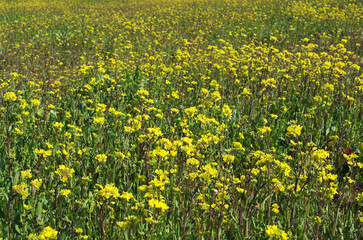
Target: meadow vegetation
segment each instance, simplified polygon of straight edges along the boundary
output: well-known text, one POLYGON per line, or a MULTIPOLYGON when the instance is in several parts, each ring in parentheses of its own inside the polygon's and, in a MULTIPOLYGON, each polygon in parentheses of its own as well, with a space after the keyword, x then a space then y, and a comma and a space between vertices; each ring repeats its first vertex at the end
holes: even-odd
POLYGON ((363 70, 363 2, 351 0, 130 0, 115 1, 99 0, 87 1, 49 0, 7 0, 0 3, 0 239, 296 239, 363 239, 363 70))

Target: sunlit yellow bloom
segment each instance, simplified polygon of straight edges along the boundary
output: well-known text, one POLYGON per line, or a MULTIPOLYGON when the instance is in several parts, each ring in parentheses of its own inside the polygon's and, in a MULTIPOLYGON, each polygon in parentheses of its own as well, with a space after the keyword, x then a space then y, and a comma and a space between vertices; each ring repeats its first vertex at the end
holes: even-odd
POLYGON ((30 178, 28 179, 32 178, 32 174, 30 168, 29 170, 21 171, 21 179, 28 178, 30 178))
POLYGON ((293 135, 291 136, 297 137, 301 135, 301 131, 303 127, 299 125, 294 125, 296 124, 289 126, 287 129, 287 136, 293 135))
POLYGON ((117 188, 112 184, 106 184, 104 188, 102 186, 102 188, 99 192, 100 195, 105 198, 108 199, 111 197, 116 198, 114 199, 121 197, 117 188))
POLYGON ((14 191, 22 196, 23 199, 26 199, 29 194, 28 191, 28 189, 25 183, 23 182, 18 185, 14 185, 13 188, 14 191))
POLYGON ((75 172, 74 169, 71 169, 64 166, 66 165, 60 165, 58 169, 54 172, 61 178, 59 179, 63 182, 67 182, 70 177, 71 179, 74 172, 75 172))
POLYGON ((58 232, 54 229, 50 228, 52 227, 46 226, 48 227, 45 227, 38 237, 39 239, 40 240, 56 239, 57 237, 58 232))
POLYGON ((66 197, 68 197, 68 195, 72 192, 68 189, 62 189, 61 191, 60 189, 60 194, 66 197))
POLYGON ((133 198, 133 195, 131 193, 125 192, 119 197, 125 199, 127 201, 128 201, 133 198))
POLYGON ((99 118, 95 118, 94 121, 95 124, 101 124, 101 125, 105 123, 105 118, 103 117, 97 117, 99 118))
POLYGON ((103 154, 100 154, 96 155, 96 157, 97 161, 105 163, 107 159, 107 155, 103 154))
POLYGON ((35 179, 30 182, 32 186, 33 185, 36 189, 39 189, 42 184, 42 179, 35 179))
POLYGON ((6 92, 3 97, 4 101, 8 102, 12 102, 16 101, 17 98, 15 93, 13 92, 6 92))

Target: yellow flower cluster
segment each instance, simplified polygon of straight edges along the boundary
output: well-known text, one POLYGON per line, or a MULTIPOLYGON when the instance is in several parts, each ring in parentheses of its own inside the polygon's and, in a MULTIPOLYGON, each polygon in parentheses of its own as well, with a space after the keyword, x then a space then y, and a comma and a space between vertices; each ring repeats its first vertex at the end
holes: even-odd
POLYGON ((13 92, 6 92, 3 97, 4 101, 8 102, 12 102, 16 101, 17 98, 15 93, 13 92))
POLYGON ((287 134, 285 135, 290 136, 294 136, 295 138, 301 135, 301 131, 303 127, 299 125, 294 125, 296 124, 289 126, 287 129, 287 134))
POLYGON ((268 225, 265 233, 267 237, 273 237, 275 239, 284 240, 288 240, 289 238, 287 234, 287 233, 280 229, 279 229, 277 225, 268 225))
POLYGON ((48 226, 44 228, 43 231, 39 234, 38 239, 41 240, 56 239, 57 237, 58 231, 57 231, 54 229, 48 226))
POLYGON ((116 199, 121 197, 120 193, 119 195, 119 190, 113 185, 115 184, 106 184, 104 187, 100 186, 101 190, 100 189, 99 194, 100 196, 105 198, 108 199, 112 197, 116 199))
POLYGON ((96 157, 97 161, 105 163, 107 159, 107 155, 103 154, 100 154, 96 155, 96 157))
POLYGON ((68 168, 64 165, 60 165, 56 171, 55 172, 59 177, 62 182, 67 182, 68 180, 68 179, 72 178, 73 173, 75 172, 73 168, 68 168))
POLYGON ((25 183, 23 182, 18 185, 14 185, 13 188, 14 191, 22 196, 23 199, 26 199, 27 198, 29 194, 28 189, 25 183))

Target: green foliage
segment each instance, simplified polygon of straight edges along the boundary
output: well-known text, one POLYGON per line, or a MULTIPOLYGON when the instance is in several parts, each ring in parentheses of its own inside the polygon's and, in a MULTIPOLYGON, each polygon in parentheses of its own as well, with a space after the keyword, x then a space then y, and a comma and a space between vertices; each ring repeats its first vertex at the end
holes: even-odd
POLYGON ((87 1, 49 1, 1 1, 0 6, 0 71, 0 182, 0 238, 7 239, 239 239, 362 239, 363 216, 361 210, 363 203, 362 187, 363 147, 362 93, 363 89, 362 54, 362 2, 346 0, 286 1, 219 0, 87 1))

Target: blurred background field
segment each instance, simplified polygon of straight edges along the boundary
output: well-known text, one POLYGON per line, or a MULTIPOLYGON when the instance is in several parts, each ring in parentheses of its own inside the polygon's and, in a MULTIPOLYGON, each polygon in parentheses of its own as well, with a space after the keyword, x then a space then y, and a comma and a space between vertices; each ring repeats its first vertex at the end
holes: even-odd
POLYGON ((210 0, 34 1, 10 1, 0 1, 0 143, 0 238, 5 239, 331 239, 361 239, 363 231, 363 175, 363 119, 362 114, 363 70, 363 2, 350 0, 312 0, 308 1, 284 0, 210 0))

